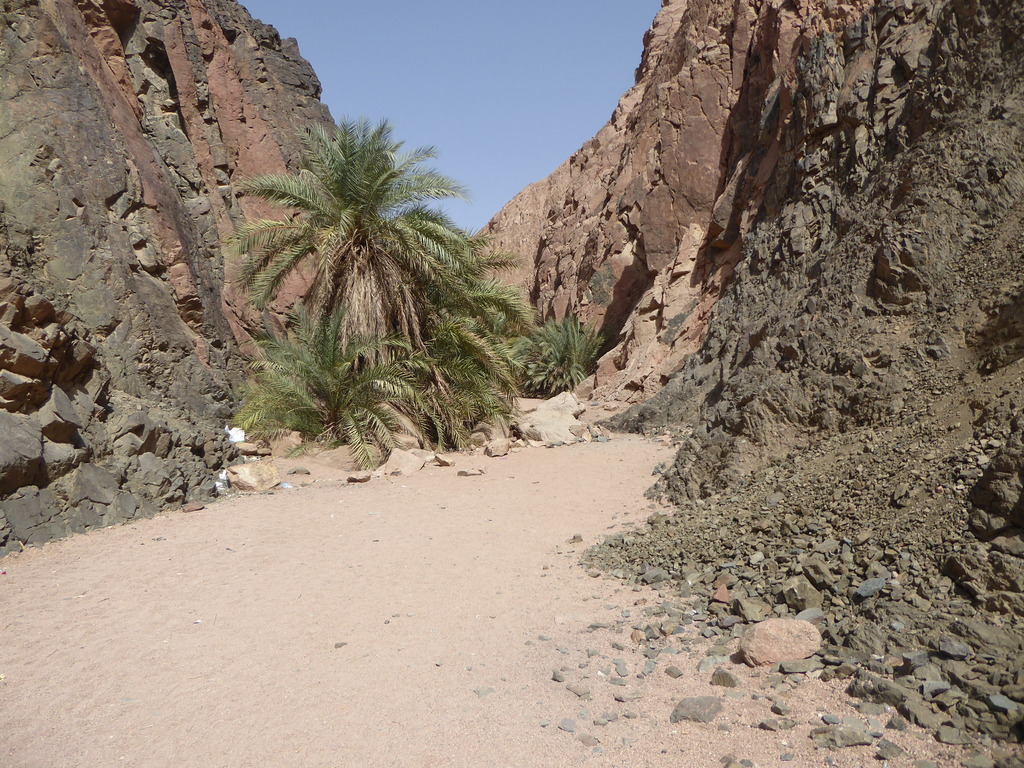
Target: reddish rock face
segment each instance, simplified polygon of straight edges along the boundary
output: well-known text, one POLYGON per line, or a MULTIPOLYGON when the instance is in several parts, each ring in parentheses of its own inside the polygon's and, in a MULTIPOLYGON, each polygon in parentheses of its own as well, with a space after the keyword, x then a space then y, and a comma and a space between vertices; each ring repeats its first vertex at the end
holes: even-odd
MULTIPOLYGON (((242 378, 238 345, 259 322, 232 283, 238 265, 222 257, 221 244, 244 216, 268 213, 235 193, 238 178, 287 169, 297 163, 299 126, 330 117, 318 99, 321 85, 292 40, 281 40, 276 31, 255 20, 233 0, 0 0, 0 304, 0 338, 38 337, 46 349, 92 350, 87 364, 52 358, 49 367, 26 376, 4 363, 26 358, 0 350, 0 405, 33 435, 43 394, 60 385, 80 408, 81 429, 50 451, 39 472, 21 475, 50 490, 33 495, 33 515, 22 515, 15 538, 37 537, 47 519, 46 537, 67 530, 68 493, 62 488, 83 461, 106 465, 122 486, 139 470, 139 458, 157 447, 106 428, 120 420, 122 410, 147 412, 166 439, 159 446, 170 473, 138 491, 152 502, 173 503, 198 492, 221 457, 217 432, 231 409, 230 385, 242 378), (51 306, 49 317, 34 317, 32 306, 51 306)), ((109 505, 88 517, 82 527, 132 516, 139 504, 124 501, 116 514, 109 505)), ((304 287, 296 282, 281 296, 281 306, 293 301, 304 287)), ((0 514, 0 552, 7 534, 0 514)))
MULTIPOLYGON (((545 318, 574 314, 602 328, 615 345, 601 360, 596 382, 599 394, 638 402, 659 390, 704 339, 713 307, 733 273, 752 221, 768 204, 764 195, 779 163, 792 118, 798 59, 815 39, 831 37, 857 19, 871 3, 829 4, 815 1, 793 4, 668 0, 648 33, 635 87, 624 95, 608 124, 548 178, 526 189, 495 216, 488 228, 502 248, 522 255, 526 263, 519 280, 545 318)), ((843 74, 856 78, 859 68, 836 72, 839 87, 843 74)))

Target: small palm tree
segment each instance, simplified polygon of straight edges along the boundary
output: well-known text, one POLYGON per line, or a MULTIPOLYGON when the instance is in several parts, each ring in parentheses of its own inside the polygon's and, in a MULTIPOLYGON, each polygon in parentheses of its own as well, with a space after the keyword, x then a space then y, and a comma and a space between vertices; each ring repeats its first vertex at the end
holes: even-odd
POLYGON ((421 348, 428 287, 449 281, 454 264, 467 249, 470 238, 431 203, 439 200, 465 197, 461 185, 423 165, 437 154, 430 147, 402 153, 402 143, 394 140, 390 124, 343 121, 334 129, 315 124, 302 132, 303 162, 299 174, 268 174, 241 182, 242 191, 294 211, 294 215, 278 220, 258 220, 242 225, 230 243, 236 252, 247 255, 240 277, 257 309, 271 302, 283 281, 302 266, 312 279, 307 303, 316 314, 329 314, 344 305, 343 337, 383 337, 397 332, 421 348))
POLYGON ((306 438, 334 444, 347 443, 355 460, 363 467, 371 467, 396 446, 395 434, 402 430, 403 420, 399 414, 420 411, 416 367, 411 363, 409 343, 397 336, 342 341, 343 312, 338 311, 314 321, 304 308, 298 308, 291 318, 291 334, 279 337, 269 333, 256 338, 257 352, 250 363, 253 376, 246 388, 244 403, 233 422, 257 438, 268 438, 285 431, 298 431, 306 438))
POLYGON ((521 338, 516 345, 515 352, 521 364, 523 389, 528 393, 543 396, 552 395, 575 388, 593 371, 603 339, 597 330, 582 323, 575 317, 567 317, 559 321, 549 320, 532 335, 521 338))

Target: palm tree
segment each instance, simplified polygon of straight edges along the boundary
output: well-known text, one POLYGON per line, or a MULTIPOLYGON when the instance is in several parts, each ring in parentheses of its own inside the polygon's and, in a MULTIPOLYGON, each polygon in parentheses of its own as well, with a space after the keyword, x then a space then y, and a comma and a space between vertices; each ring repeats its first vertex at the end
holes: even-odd
POLYGON ((300 306, 291 317, 291 334, 279 337, 269 333, 256 337, 257 353, 249 363, 253 375, 247 387, 244 402, 233 423, 258 438, 269 438, 285 431, 299 431, 305 438, 330 443, 347 443, 358 464, 369 468, 396 446, 394 434, 403 428, 402 413, 420 411, 416 367, 411 363, 409 344, 399 336, 342 341, 343 312, 338 311, 315 320, 300 306), (381 362, 382 352, 392 353, 393 360, 381 362))
POLYGON ((422 349, 427 289, 450 280, 457 260, 464 254, 471 239, 430 203, 443 199, 466 198, 462 188, 452 180, 422 165, 437 155, 431 147, 404 152, 386 120, 374 126, 365 121, 343 121, 334 129, 315 124, 302 132, 303 162, 298 174, 268 174, 242 182, 242 191, 294 211, 294 215, 278 220, 258 220, 242 225, 230 243, 236 252, 247 255, 240 277, 257 309, 267 306, 287 276, 303 267, 312 280, 307 302, 316 314, 330 314, 343 305, 345 309, 341 338, 379 338, 397 332, 422 349))
MULTIPOLYGON (((458 184, 422 165, 435 154, 430 147, 403 154, 387 123, 343 122, 334 130, 314 125, 301 135, 305 155, 300 173, 263 175, 243 182, 244 191, 291 210, 293 215, 280 220, 260 220, 244 224, 230 243, 236 252, 247 255, 241 277, 253 303, 261 309, 271 301, 286 277, 301 268, 313 281, 305 303, 312 315, 338 324, 334 339, 343 357, 351 357, 348 375, 362 374, 365 366, 392 365, 389 373, 414 377, 414 397, 405 392, 387 407, 402 414, 439 446, 464 447, 472 426, 479 421, 507 422, 513 412, 517 386, 517 365, 510 339, 534 328, 532 312, 515 290, 491 278, 494 273, 514 266, 514 257, 490 252, 486 238, 467 234, 429 204, 435 201, 464 195, 458 184)), ((258 360, 257 381, 243 410, 247 423, 257 425, 284 399, 281 377, 297 388, 305 376, 316 381, 316 366, 304 365, 291 371, 282 363, 270 379, 265 360, 258 360)), ((309 432, 324 428, 329 439, 350 440, 350 436, 337 426, 337 415, 327 418, 318 412, 309 422, 309 432)), ((376 445, 389 449, 379 430, 393 424, 380 415, 372 422, 376 445)), ((295 343, 327 343, 299 326, 295 334, 295 343)), ((286 341, 261 340, 263 357, 286 341)), ((297 359, 298 350, 289 347, 282 360, 297 359)), ((360 439, 356 427, 349 427, 353 439, 360 439)))
POLYGON ((448 282, 433 286, 427 293, 428 309, 425 326, 426 343, 420 370, 425 421, 437 443, 462 448, 468 443, 472 426, 481 421, 507 424, 513 412, 518 391, 519 364, 514 353, 513 338, 534 328, 533 311, 515 289, 490 277, 494 273, 514 267, 517 259, 507 254, 486 251, 487 241, 481 237, 469 238, 466 250, 454 265, 448 282))
POLYGON ((603 340, 601 334, 595 329, 580 322, 577 318, 569 316, 559 320, 549 320, 531 335, 522 337, 515 346, 515 353, 522 366, 522 383, 525 391, 533 395, 548 396, 572 390, 586 379, 593 371, 603 340))

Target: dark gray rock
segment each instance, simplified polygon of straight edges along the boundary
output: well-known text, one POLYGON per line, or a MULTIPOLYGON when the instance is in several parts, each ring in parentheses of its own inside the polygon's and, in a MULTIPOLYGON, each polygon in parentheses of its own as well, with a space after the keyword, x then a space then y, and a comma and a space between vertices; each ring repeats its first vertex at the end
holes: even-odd
POLYGON ((112 504, 120 486, 118 479, 113 473, 95 464, 87 464, 80 467, 73 475, 69 495, 69 502, 73 507, 89 501, 102 506, 112 504))
POLYGON ((786 603, 793 611, 798 612, 821 607, 823 600, 822 594, 818 592, 808 579, 803 576, 796 576, 786 581, 782 587, 782 596, 786 603))
POLYGON ((872 597, 878 594, 885 586, 888 581, 884 578, 872 578, 864 581, 856 588, 855 595, 859 598, 864 599, 872 597))
POLYGON ((4 500, 0 506, 9 525, 11 534, 16 540, 29 544, 38 544, 67 535, 67 526, 60 518, 61 509, 53 495, 48 489, 41 489, 31 486, 21 488, 13 495, 4 500))
POLYGON ((677 703, 670 716, 670 722, 675 723, 685 721, 703 723, 710 723, 722 711, 722 700, 715 697, 693 697, 684 699, 677 703))
POLYGON ((876 758, 880 760, 892 760, 907 754, 903 748, 891 741, 883 738, 878 741, 877 746, 876 758))
POLYGON ((37 484, 41 484, 44 479, 42 432, 37 422, 30 417, 0 411, 0 491, 0 495, 10 493, 23 486, 37 484))
POLYGON ((874 741, 871 735, 862 729, 857 727, 833 725, 814 728, 811 732, 811 738, 819 748, 839 749, 857 746, 871 745, 874 741))
POLYGON ((740 684, 738 678, 732 673, 719 666, 713 673, 710 682, 711 686, 716 686, 730 688, 737 688, 740 684))
POLYGON ((70 443, 83 425, 85 420, 67 394, 59 387, 53 387, 50 398, 40 409, 36 417, 44 437, 57 443, 70 443))

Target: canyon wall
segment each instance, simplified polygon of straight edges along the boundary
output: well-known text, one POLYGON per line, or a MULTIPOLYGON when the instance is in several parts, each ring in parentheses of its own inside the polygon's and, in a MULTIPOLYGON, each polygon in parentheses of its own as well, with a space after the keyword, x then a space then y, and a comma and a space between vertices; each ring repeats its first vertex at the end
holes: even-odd
MULTIPOLYGON (((1020 5, 935 2, 776 2, 674 0, 666 1, 647 35, 635 86, 622 98, 609 123, 552 175, 523 191, 488 226, 501 247, 521 255, 526 263, 519 279, 546 318, 574 314, 603 328, 612 348, 602 359, 595 383, 600 395, 640 403, 666 385, 705 340, 714 308, 752 244, 749 234, 760 223, 781 222, 789 236, 788 254, 805 259, 828 245, 842 194, 861 188, 882 164, 964 107, 975 69, 989 66, 965 46, 973 33, 973 12, 1008 25, 1020 5)), ((894 264, 889 282, 900 282, 907 265, 894 264)))
POLYGON ((258 323, 231 280, 237 265, 225 260, 220 245, 244 216, 264 213, 255 203, 236 195, 235 182, 244 176, 293 168, 298 160, 297 130, 305 123, 331 119, 319 99, 320 83, 294 43, 253 18, 233 0, 1 0, 0 11, 0 321, 0 551, 151 512, 158 507, 211 496, 213 472, 234 456, 221 430, 233 406, 231 388, 243 372, 237 346, 258 323))
POLYGON ((707 612, 706 636, 732 637, 742 624, 768 615, 793 616, 810 607, 828 647, 822 679, 851 679, 850 693, 884 702, 949 744, 969 733, 1024 742, 1024 709, 997 711, 992 695, 1024 702, 1024 677, 1014 673, 1024 652, 1024 133, 1024 4, 1018 0, 884 0, 868 3, 667 0, 652 30, 637 81, 607 126, 553 175, 513 200, 490 224, 503 246, 526 255, 534 268, 521 278, 544 315, 575 313, 604 326, 614 346, 601 360, 596 395, 635 403, 611 424, 657 434, 679 446, 674 460, 659 468, 651 496, 671 502, 638 531, 615 535, 589 553, 590 561, 641 584, 654 572, 692 589, 697 610, 707 612), (952 695, 926 694, 907 665, 908 648, 942 668, 935 679, 952 695), (954 637, 967 652, 961 659, 942 653, 954 637), (814 606, 793 596, 806 586, 814 606))

